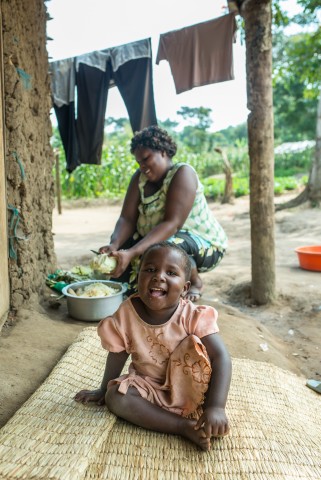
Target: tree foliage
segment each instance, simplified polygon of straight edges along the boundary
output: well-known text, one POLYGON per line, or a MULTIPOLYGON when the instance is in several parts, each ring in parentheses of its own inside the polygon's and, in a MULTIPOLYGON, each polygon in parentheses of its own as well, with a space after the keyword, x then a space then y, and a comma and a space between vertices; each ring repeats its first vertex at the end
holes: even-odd
POLYGON ((273 87, 274 119, 274 126, 276 143, 281 143, 285 142, 298 141, 308 139, 313 139, 315 135, 316 111, 317 104, 315 96, 307 94, 305 82, 298 76, 297 72, 293 71, 292 73, 274 76, 273 87))
POLYGON ((278 56, 286 60, 283 65, 279 62, 279 69, 276 70, 276 79, 283 78, 285 85, 289 85, 289 79, 297 78, 297 83, 302 87, 302 98, 314 100, 316 116, 314 114, 316 144, 314 157, 311 165, 308 182, 303 192, 298 196, 290 201, 278 206, 277 210, 297 206, 307 201, 314 205, 321 205, 321 96, 321 31, 319 18, 321 11, 321 5, 319 1, 311 0, 298 0, 298 2, 303 8, 303 14, 297 15, 290 20, 300 26, 310 26, 309 30, 292 36, 287 43, 282 52, 278 51, 278 56))
POLYGON ((180 134, 181 141, 194 151, 208 151, 212 149, 213 143, 212 135, 207 132, 213 122, 210 116, 212 111, 210 108, 198 107, 191 108, 191 107, 184 106, 176 113, 179 115, 186 121, 190 123, 186 126, 185 126, 180 134))
POLYGON ((297 0, 303 8, 303 13, 291 17, 282 11, 280 5, 274 4, 274 11, 275 29, 273 37, 273 86, 274 104, 275 136, 277 143, 288 141, 298 141, 304 139, 311 139, 315 138, 317 102, 321 80, 321 31, 318 20, 318 11, 321 7, 319 3, 312 0, 297 0), (286 36, 284 28, 290 25, 300 27, 299 33, 286 36))

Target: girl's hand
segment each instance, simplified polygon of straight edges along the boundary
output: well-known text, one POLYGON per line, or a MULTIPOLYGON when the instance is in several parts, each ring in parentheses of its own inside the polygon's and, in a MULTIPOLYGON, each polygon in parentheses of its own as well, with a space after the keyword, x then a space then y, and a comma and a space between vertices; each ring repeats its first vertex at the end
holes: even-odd
POLYGON ((196 430, 203 428, 207 437, 218 437, 227 435, 229 432, 229 425, 227 417, 224 408, 210 407, 205 409, 202 415, 195 426, 196 430))
POLYGON ((104 405, 105 403, 105 397, 106 391, 101 389, 97 389, 99 390, 83 390, 77 393, 74 398, 77 402, 85 404, 90 402, 94 402, 98 405, 104 405))

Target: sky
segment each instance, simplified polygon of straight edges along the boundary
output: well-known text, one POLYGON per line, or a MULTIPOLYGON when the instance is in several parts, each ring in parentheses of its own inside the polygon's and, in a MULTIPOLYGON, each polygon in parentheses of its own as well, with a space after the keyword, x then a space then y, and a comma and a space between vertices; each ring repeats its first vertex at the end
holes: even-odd
MULTIPOLYGON (((51 61, 75 56, 96 50, 104 49, 150 37, 152 41, 154 94, 157 117, 162 120, 182 121, 176 112, 183 106, 212 108, 212 125, 211 130, 216 131, 245 122, 248 114, 246 100, 245 45, 241 44, 239 31, 233 48, 235 80, 195 88, 187 92, 176 94, 173 78, 167 61, 161 61, 159 65, 155 64, 160 34, 215 18, 226 13, 226 0, 135 0, 121 0, 109 2, 104 0, 51 0, 45 4, 52 19, 47 24, 47 34, 52 40, 47 41, 47 49, 51 61)), ((106 117, 129 117, 126 108, 117 87, 109 89, 106 113, 106 117)), ((294 0, 287 0, 288 4, 294 0)))

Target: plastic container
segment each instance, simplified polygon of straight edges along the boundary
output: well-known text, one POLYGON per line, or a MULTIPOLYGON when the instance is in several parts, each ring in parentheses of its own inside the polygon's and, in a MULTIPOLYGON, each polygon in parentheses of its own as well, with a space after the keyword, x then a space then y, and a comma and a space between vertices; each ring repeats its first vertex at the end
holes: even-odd
POLYGON ((321 271, 321 245, 319 246, 302 246, 294 249, 298 256, 300 267, 303 269, 313 271, 321 271))
POLYGON ((88 280, 86 281, 73 283, 63 288, 62 293, 67 297, 67 306, 69 315, 75 319, 90 322, 95 322, 99 321, 107 316, 112 315, 119 307, 123 300, 123 295, 127 288, 122 284, 118 282, 102 280, 96 280, 88 280), (69 289, 77 290, 77 289, 94 283, 103 283, 117 290, 117 293, 108 296, 100 297, 78 297, 68 293, 69 289))

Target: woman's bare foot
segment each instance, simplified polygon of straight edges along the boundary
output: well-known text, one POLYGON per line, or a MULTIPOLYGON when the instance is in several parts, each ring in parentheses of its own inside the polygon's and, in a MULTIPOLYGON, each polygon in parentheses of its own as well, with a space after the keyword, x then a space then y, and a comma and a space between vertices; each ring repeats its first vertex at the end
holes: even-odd
POLYGON ((201 297, 202 294, 200 290, 196 291, 194 288, 193 290, 189 290, 185 297, 187 299, 193 302, 197 302, 201 297))
POLYGON ((196 266, 192 268, 192 269, 190 281, 191 281, 191 285, 189 290, 186 295, 185 298, 193 302, 197 302, 200 298, 202 294, 202 290, 203 284, 201 279, 197 271, 197 270, 196 266))
POLYGON ((182 428, 180 434, 185 438, 191 441, 200 447, 203 451, 210 451, 210 438, 206 436, 205 432, 202 428, 195 430, 196 421, 184 418, 182 418, 182 428))

